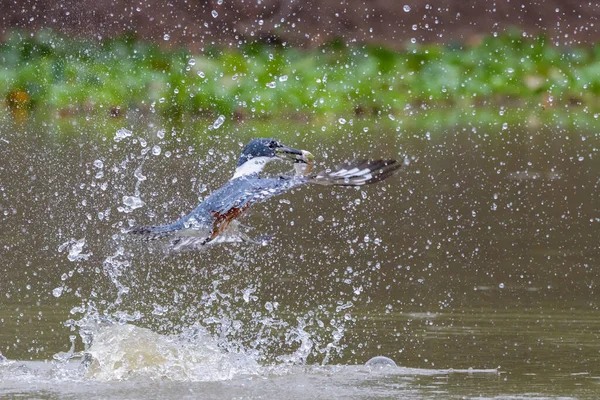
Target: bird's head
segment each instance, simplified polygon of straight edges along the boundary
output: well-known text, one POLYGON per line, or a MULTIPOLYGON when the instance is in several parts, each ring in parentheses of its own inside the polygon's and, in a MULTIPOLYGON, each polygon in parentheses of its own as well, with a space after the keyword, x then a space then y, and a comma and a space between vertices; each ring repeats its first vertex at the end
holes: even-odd
POLYGON ((243 150, 238 161, 234 178, 244 176, 260 173, 266 164, 271 161, 278 160, 286 160, 303 162, 303 151, 283 145, 279 141, 274 139, 261 138, 250 141, 243 150))

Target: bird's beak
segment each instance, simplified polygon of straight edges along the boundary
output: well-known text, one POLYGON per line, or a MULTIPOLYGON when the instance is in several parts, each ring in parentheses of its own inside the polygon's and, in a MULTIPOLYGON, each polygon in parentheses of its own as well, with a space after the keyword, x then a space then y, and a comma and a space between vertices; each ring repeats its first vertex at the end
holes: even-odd
POLYGON ((287 146, 283 146, 275 149, 275 152, 276 156, 282 159, 287 159, 295 161, 304 161, 304 154, 301 150, 295 149, 287 146))

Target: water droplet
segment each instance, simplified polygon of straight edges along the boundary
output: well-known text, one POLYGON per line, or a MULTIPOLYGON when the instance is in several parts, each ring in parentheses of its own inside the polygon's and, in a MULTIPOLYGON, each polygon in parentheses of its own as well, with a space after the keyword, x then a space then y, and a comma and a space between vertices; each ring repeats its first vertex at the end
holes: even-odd
POLYGON ((500 289, 503 289, 505 287, 504 283, 501 283, 498 285, 500 289))
POLYGON ((251 295, 257 290, 253 288, 248 288, 244 289, 242 293, 243 293, 243 300, 247 303, 251 301, 256 299, 256 296, 251 295))
POLYGON ((93 164, 95 167, 100 169, 103 168, 103 162, 100 160, 95 160, 93 163, 93 164))
POLYGON ((168 41, 170 40, 170 35, 168 34, 164 34, 163 39, 163 40, 168 41))
POLYGON ((279 81, 282 82, 284 82, 288 80, 288 76, 286 75, 282 75, 284 76, 279 77, 279 81))
POLYGON ((190 59, 188 62, 188 63, 190 66, 194 66, 196 62, 194 59, 190 59))
POLYGON ((70 261, 74 261, 85 260, 89 258, 90 254, 81 254, 86 242, 84 238, 78 240, 72 239, 66 242, 59 246, 58 251, 61 252, 68 248, 68 253, 67 257, 70 261))
POLYGON ((320 216, 317 217, 317 219, 319 222, 323 222, 324 221, 324 217, 320 215, 320 216))
POLYGON ((347 121, 343 118, 339 118, 338 120, 339 124, 346 124, 347 121))
POLYGON ((148 178, 142 174, 141 167, 137 169, 136 169, 134 173, 135 178, 139 181, 144 181, 148 178))
POLYGON ((200 78, 205 78, 205 73, 202 71, 198 71, 198 73, 197 73, 200 78))
POLYGON ((159 103, 164 103, 165 102, 165 98, 164 97, 159 99, 159 103))
POLYGON ((152 148, 152 154, 157 156, 161 154, 161 147, 158 145, 154 145, 152 148))
POLYGON ((154 309, 152 312, 153 315, 161 316, 166 314, 165 313, 168 311, 168 307, 159 305, 157 304, 153 304, 154 308, 154 309))
POLYGON ((270 88, 274 88, 276 87, 276 83, 277 82, 273 81, 266 84, 266 86, 270 88))
POLYGON ((514 69, 512 68, 508 68, 507 71, 510 75, 511 74, 514 72, 514 69))
POLYGON ((145 204, 139 197, 133 196, 123 196, 122 201, 130 210, 136 209, 144 206, 145 204))
POLYGON ((120 142, 122 139, 133 136, 133 132, 127 129, 123 128, 122 128, 118 130, 117 131, 114 138, 115 142, 120 142))
POLYGON ((214 122, 212 126, 213 129, 217 129, 221 127, 225 121, 225 116, 223 115, 219 115, 219 116, 214 122))
POLYGON ((407 13, 411 11, 411 10, 410 6, 406 5, 404 5, 403 8, 404 12, 408 12, 407 13))
POLYGON ((53 289, 52 293, 54 297, 58 298, 59 297, 62 295, 64 288, 62 287, 58 287, 54 289, 53 289))
POLYGON ((211 13, 211 14, 213 18, 217 18, 218 16, 218 12, 216 10, 212 10, 211 13))

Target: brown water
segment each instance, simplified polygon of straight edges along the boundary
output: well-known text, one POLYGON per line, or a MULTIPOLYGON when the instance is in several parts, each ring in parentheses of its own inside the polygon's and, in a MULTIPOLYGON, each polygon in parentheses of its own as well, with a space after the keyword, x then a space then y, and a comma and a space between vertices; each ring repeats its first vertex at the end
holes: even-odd
MULTIPOLYGON (((202 329, 201 347, 218 349, 208 359, 234 353, 252 361, 251 374, 268 382, 263 386, 236 372, 221 383, 190 383, 197 380, 220 381, 223 375, 191 374, 188 390, 212 395, 275 397, 284 392, 296 397, 376 397, 435 398, 459 396, 596 397, 600 392, 600 315, 596 290, 599 278, 600 174, 598 126, 564 130, 558 126, 528 127, 466 124, 446 130, 409 132, 374 120, 341 125, 337 122, 236 124, 229 121, 217 130, 206 130, 207 122, 172 127, 165 123, 121 120, 81 122, 62 126, 34 121, 17 127, 6 117, 0 129, 0 352, 9 359, 30 362, 19 370, 14 363, 1 370, 0 394, 36 393, 40 396, 78 397, 104 386, 92 376, 79 385, 65 379, 61 368, 38 362, 70 349, 70 334, 81 351, 80 324, 97 336, 95 346, 122 343, 126 354, 133 347, 118 329, 103 343, 89 321, 119 321, 148 329, 156 335, 147 344, 178 336, 191 327, 202 329), (251 235, 274 234, 276 239, 267 246, 221 246, 202 253, 187 253, 165 258, 161 252, 121 236, 122 229, 133 224, 167 223, 194 208, 199 199, 229 179, 242 143, 257 136, 276 136, 288 145, 312 151, 323 168, 347 159, 369 157, 406 157, 411 163, 384 184, 359 189, 306 187, 254 207, 243 220, 251 235), (358 367, 377 354, 392 358, 402 369, 378 373, 358 367), (138 196, 146 205, 132 210, 124 205, 124 196, 138 196), (115 142, 119 128, 130 129, 132 135, 115 142), (34 390, 24 375, 46 383, 34 390), (74 250, 74 241, 86 240, 80 252, 74 250), (274 373, 259 368, 288 368, 274 373), (159 155, 149 150, 159 145, 159 155)), ((135 379, 158 381, 166 397, 186 397, 167 381, 181 379, 171 368, 139 378, 136 374, 166 362, 153 356, 130 365, 129 375, 117 375, 111 366, 104 378, 125 380, 108 397, 146 397, 135 379)), ((281 163, 272 173, 288 172, 290 166, 281 163)), ((183 364, 208 367, 196 358, 183 364)), ((112 346, 105 354, 120 354, 112 346)))

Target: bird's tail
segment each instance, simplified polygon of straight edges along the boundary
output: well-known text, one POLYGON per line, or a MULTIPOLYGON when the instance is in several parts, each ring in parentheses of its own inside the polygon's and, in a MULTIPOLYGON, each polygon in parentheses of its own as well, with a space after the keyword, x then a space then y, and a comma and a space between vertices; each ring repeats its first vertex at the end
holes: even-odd
POLYGON ((182 228, 177 224, 168 224, 170 225, 152 226, 141 226, 135 227, 126 232, 129 234, 132 234, 138 236, 144 240, 154 240, 163 238, 173 236, 175 232, 182 228))
POLYGON ((358 186, 379 182, 387 178, 397 171, 403 164, 393 159, 380 159, 378 160, 356 160, 337 167, 333 170, 325 170, 309 178, 309 181, 315 183, 323 185, 358 186))

